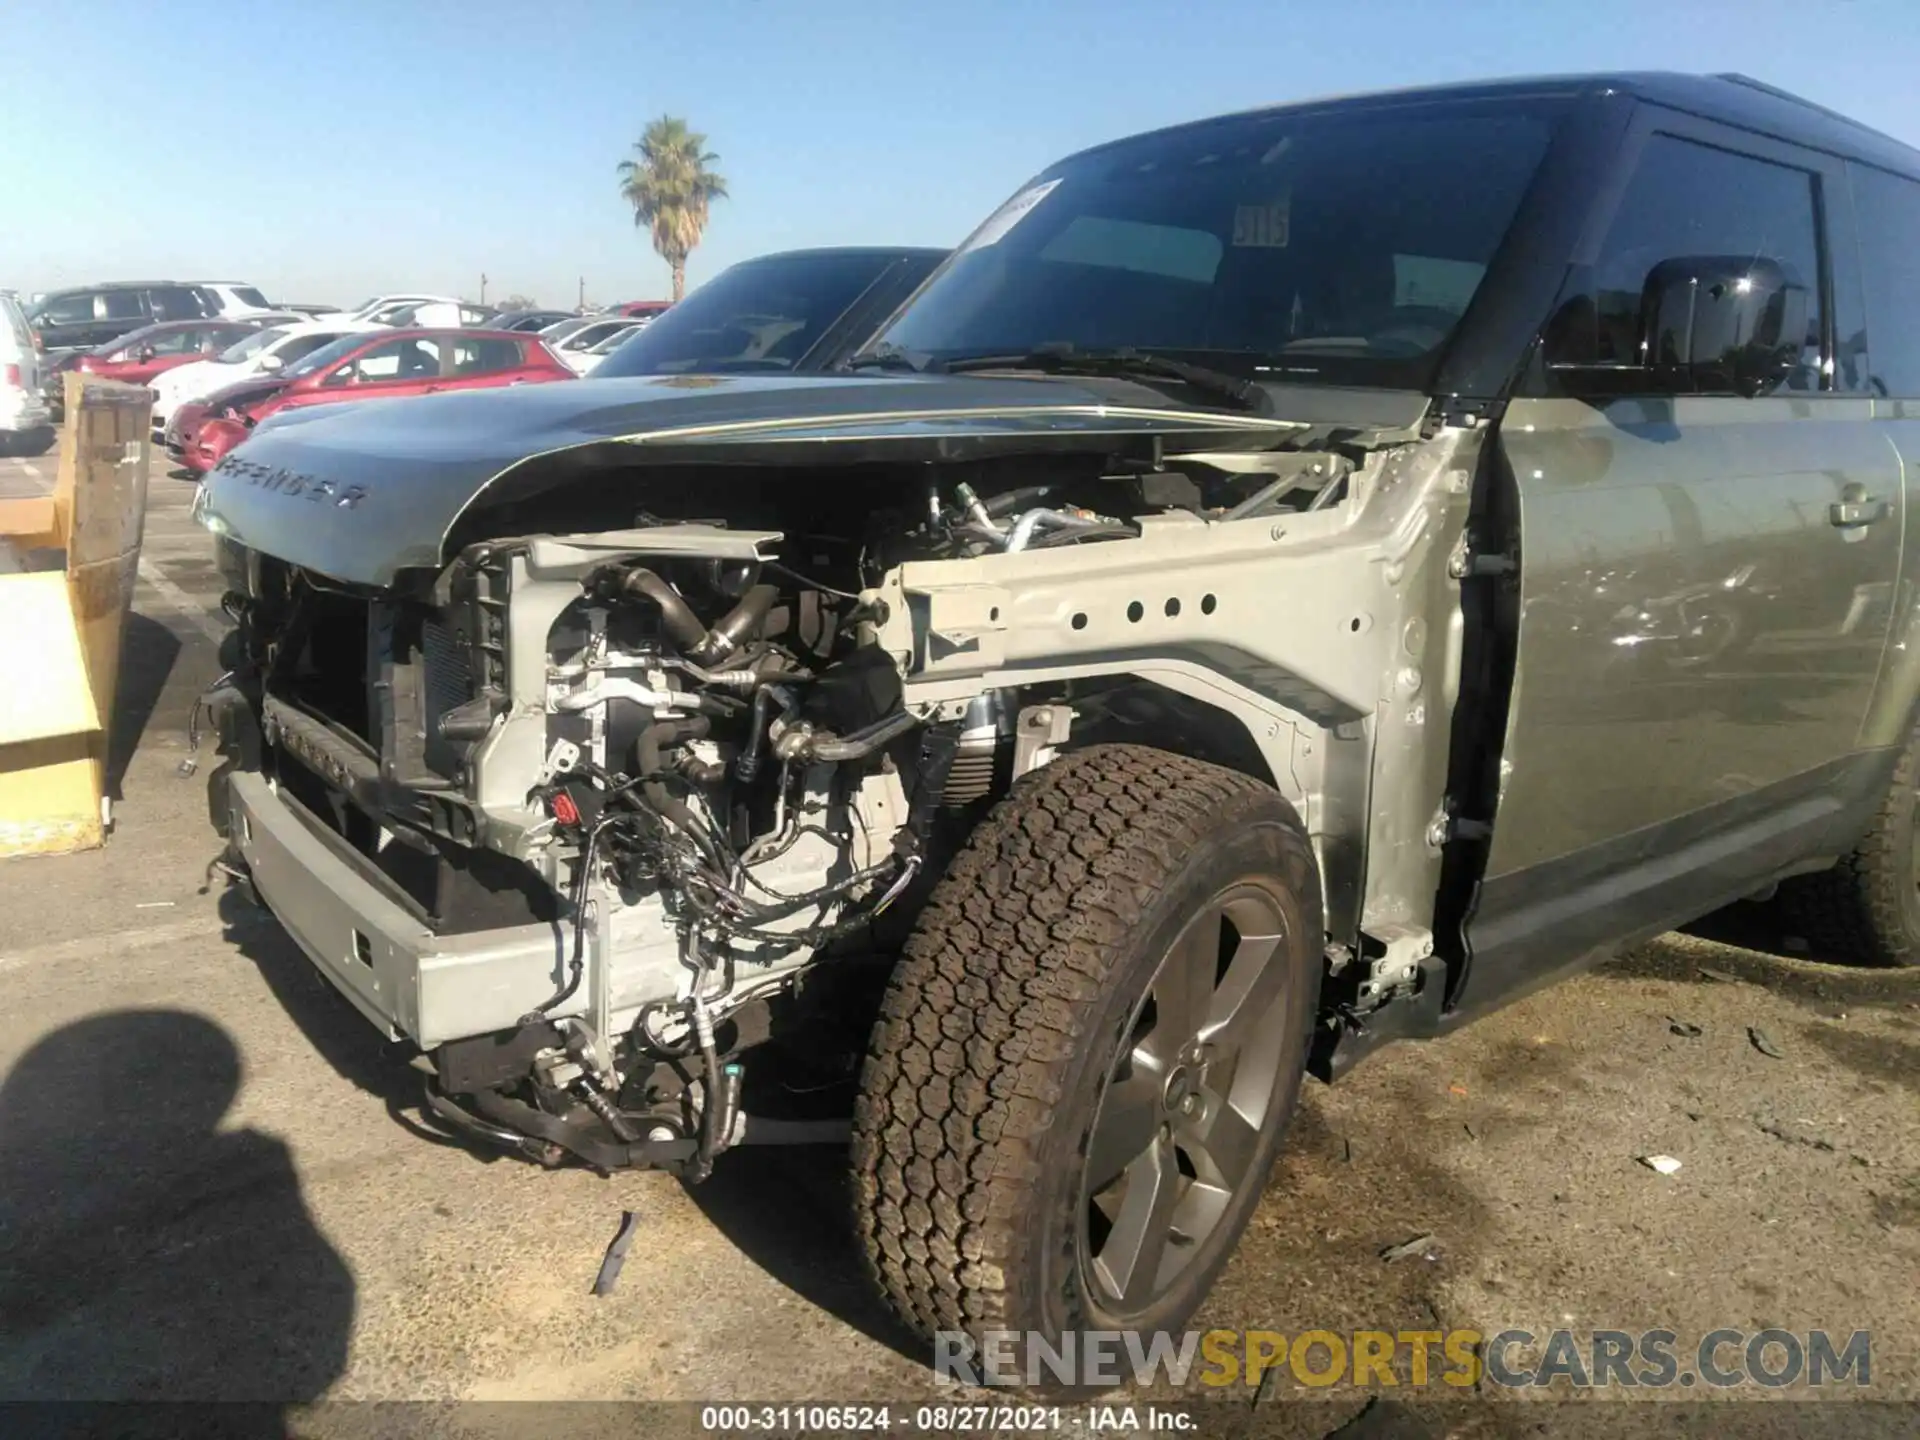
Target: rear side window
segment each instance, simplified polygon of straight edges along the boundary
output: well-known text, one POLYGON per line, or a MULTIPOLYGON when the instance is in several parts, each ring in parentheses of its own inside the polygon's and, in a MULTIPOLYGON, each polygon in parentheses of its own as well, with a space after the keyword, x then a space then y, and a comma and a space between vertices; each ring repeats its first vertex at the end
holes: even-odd
POLYGON ((515 368, 522 364, 521 347, 513 341, 490 339, 468 340, 463 339, 452 342, 452 358, 449 373, 455 375, 479 375, 515 368))
POLYGON ((1821 363, 1820 268, 1814 176, 1809 172, 1658 133, 1650 137, 1588 276, 1577 282, 1551 322, 1548 345, 1550 361, 1561 364, 1637 367, 1641 301, 1650 270, 1663 261, 1685 257, 1734 255, 1770 259, 1782 266, 1790 284, 1806 287, 1809 296, 1807 342, 1788 389, 1818 389, 1821 363))
POLYGON ((177 320, 199 318, 209 312, 206 304, 194 290, 186 287, 154 287, 148 292, 156 320, 177 320))
POLYGON ((99 296, 96 311, 97 318, 112 321, 145 319, 147 315, 138 292, 127 290, 105 291, 99 296))
POLYGON ((36 318, 41 324, 64 325, 88 323, 94 319, 94 294, 84 293, 52 298, 36 312, 36 318))
POLYGON ((24 315, 17 303, 9 297, 0 297, 0 319, 4 319, 16 345, 23 351, 32 350, 32 338, 24 315))
POLYGON ((1920 183, 1861 167, 1852 167, 1851 178, 1868 311, 1866 342, 1869 386, 1877 395, 1920 399, 1920 183))

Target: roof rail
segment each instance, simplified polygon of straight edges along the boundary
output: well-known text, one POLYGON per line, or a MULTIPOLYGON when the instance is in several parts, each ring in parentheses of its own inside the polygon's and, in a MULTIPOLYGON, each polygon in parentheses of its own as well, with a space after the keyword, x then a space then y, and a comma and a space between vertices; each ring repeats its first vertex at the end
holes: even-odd
POLYGON ((1717 72, 1712 78, 1739 85, 1800 106, 1845 124, 1854 129, 1877 135, 1882 133, 1847 115, 1816 103, 1785 89, 1737 72, 1717 72))

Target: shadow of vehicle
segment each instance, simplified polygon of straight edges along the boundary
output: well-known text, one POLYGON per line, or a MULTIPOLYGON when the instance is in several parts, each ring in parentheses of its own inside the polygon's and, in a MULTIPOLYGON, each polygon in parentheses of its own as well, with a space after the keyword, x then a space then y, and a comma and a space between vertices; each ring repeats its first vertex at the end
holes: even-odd
POLYGON ((867 1278, 854 1227, 846 1148, 834 1145, 742 1147, 719 1158, 709 1179, 686 1188, 686 1194, 719 1232, 744 1255, 800 1298, 837 1317, 869 1338, 924 1366, 932 1363, 928 1348, 895 1320, 867 1278))
POLYGON ((317 970, 292 938, 266 908, 249 898, 246 889, 234 885, 221 894, 218 904, 225 939, 256 966, 276 1000, 313 1047, 342 1078, 382 1100, 391 1118, 418 1138, 464 1150, 488 1162, 508 1158, 500 1152, 456 1138, 421 1119, 423 1076, 410 1066, 405 1048, 384 1038, 317 970))
MULTIPOLYGON (((74 1022, 40 1039, 0 1084, 0 1325, 0 1394, 13 1401, 249 1401, 247 1433, 284 1431, 281 1408, 319 1398, 344 1369, 355 1304, 354 1277, 311 1219, 286 1145, 256 1130, 218 1128, 240 1089, 242 1058, 224 1029, 197 1014, 163 1010, 109 1012, 74 1022)), ((87 1428, 83 1415, 60 1409, 41 1417, 63 1432, 87 1428)))

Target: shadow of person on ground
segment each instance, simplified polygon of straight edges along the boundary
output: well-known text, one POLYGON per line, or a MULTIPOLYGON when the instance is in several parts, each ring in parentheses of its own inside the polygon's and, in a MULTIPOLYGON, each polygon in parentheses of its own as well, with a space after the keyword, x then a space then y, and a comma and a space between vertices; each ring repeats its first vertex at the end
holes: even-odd
POLYGON ((282 1407, 318 1399, 344 1370, 355 1306, 354 1277, 308 1214, 288 1149, 258 1130, 217 1128, 240 1090, 242 1059, 226 1032, 203 1016, 164 1010, 110 1012, 75 1022, 43 1038, 20 1058, 0 1087, 0 1395, 12 1401, 251 1401, 277 1422, 282 1407))
POLYGON ((122 641, 106 768, 107 791, 117 800, 124 799, 121 782, 173 673, 182 643, 168 627, 136 611, 128 614, 122 641))

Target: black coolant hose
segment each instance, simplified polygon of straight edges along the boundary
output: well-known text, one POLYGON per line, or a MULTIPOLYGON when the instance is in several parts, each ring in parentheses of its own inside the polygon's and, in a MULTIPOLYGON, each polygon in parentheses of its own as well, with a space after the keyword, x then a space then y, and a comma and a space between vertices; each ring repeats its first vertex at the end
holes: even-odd
POLYGON ((690 658, 700 663, 719 661, 736 650, 763 625, 778 597, 778 589, 772 585, 760 584, 750 588, 739 602, 712 627, 690 651, 690 658))
POLYGON ((677 590, 655 572, 644 567, 633 567, 622 574, 618 587, 625 594, 645 596, 657 605, 661 613, 662 623, 669 636, 684 649, 691 651, 698 650, 709 638, 708 630, 677 590))
POLYGON ((721 660, 740 648, 764 623, 779 595, 776 586, 762 584, 753 586, 709 631, 677 589, 651 569, 638 565, 622 572, 618 585, 621 593, 648 598, 660 609, 662 625, 671 639, 695 662, 702 665, 721 660))

